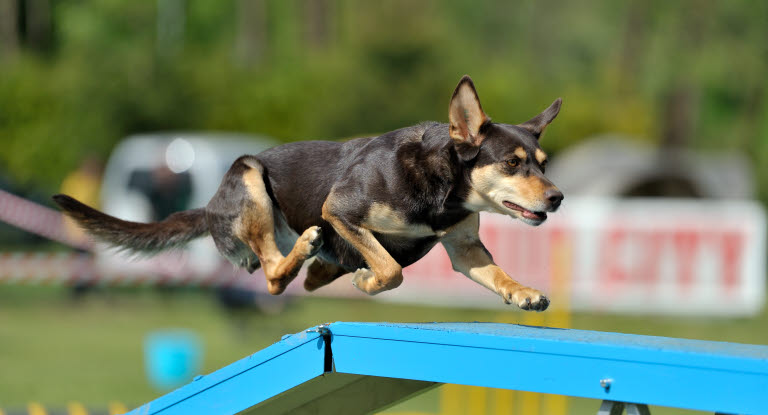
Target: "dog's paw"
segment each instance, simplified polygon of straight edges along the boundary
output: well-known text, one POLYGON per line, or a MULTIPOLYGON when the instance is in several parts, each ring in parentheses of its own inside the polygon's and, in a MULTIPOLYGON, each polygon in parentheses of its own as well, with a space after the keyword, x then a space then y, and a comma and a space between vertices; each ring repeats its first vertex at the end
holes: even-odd
POLYGON ((278 295, 282 294, 285 290, 287 286, 283 280, 278 279, 272 281, 268 280, 267 283, 268 292, 272 295, 278 295))
POLYGON ((516 304, 520 309, 530 311, 543 311, 547 309, 550 303, 549 299, 542 293, 532 288, 524 287, 506 293, 502 296, 506 304, 516 304))
POLYGON ((400 285, 403 281, 402 270, 399 265, 381 274, 377 275, 372 270, 365 268, 358 269, 354 274, 352 282, 355 287, 369 295, 375 295, 383 291, 394 289, 400 285))
POLYGON ((305 254, 308 257, 315 255, 320 249, 323 243, 322 233, 322 229, 318 226, 312 226, 304 231, 301 237, 302 242, 305 244, 306 250, 305 254))
POLYGON ((371 282, 375 280, 375 275, 370 269, 364 268, 360 268, 355 271, 352 278, 352 284, 359 290, 368 294, 371 294, 370 287, 371 282))

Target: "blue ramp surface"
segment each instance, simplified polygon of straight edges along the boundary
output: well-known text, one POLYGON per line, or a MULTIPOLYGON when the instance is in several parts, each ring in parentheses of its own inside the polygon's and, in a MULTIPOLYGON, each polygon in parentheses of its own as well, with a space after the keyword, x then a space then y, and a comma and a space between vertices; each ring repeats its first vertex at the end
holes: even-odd
POLYGON ((134 410, 130 414, 230 414, 239 413, 278 414, 327 413, 362 414, 380 410, 443 383, 472 385, 730 413, 763 413, 768 407, 768 346, 762 346, 492 323, 439 323, 407 324, 339 322, 314 328, 289 336, 272 346, 199 379, 173 392, 134 410))

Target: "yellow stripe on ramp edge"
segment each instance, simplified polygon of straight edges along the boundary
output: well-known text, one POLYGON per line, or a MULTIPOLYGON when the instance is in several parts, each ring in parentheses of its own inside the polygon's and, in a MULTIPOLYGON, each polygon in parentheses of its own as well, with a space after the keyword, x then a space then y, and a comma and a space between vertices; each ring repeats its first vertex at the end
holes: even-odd
POLYGON ((86 409, 81 403, 72 401, 74 402, 68 402, 67 407, 68 415, 88 415, 88 411, 86 409))
POLYGON ((128 410, 124 404, 120 402, 116 401, 111 401, 108 405, 108 409, 109 415, 120 415, 125 413, 129 411, 128 410))
POLYGON ((27 410, 29 415, 48 415, 47 411, 45 409, 41 404, 34 402, 27 404, 27 410))
POLYGON ((494 402, 494 415, 509 415, 513 413, 512 411, 514 400, 514 395, 515 391, 511 390, 501 389, 492 389, 495 397, 494 402))
POLYGON ((403 412, 386 412, 383 414, 388 415, 434 415, 434 414, 430 412, 410 411, 407 411, 403 412))
POLYGON ((477 386, 468 386, 468 396, 467 403, 468 401, 469 411, 466 413, 483 415, 487 414, 487 392, 491 389, 477 386))
POLYGON ((453 384, 445 384, 439 388, 441 388, 440 406, 440 413, 443 415, 461 415, 465 413, 462 403, 464 400, 463 398, 464 386, 453 384))

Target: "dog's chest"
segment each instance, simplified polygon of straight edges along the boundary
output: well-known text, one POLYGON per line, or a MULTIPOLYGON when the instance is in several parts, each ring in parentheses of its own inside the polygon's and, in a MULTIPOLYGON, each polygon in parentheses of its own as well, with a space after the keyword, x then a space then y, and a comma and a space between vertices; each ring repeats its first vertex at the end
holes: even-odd
POLYGON ((432 226, 426 223, 420 223, 407 220, 405 215, 388 205, 380 203, 373 203, 370 208, 362 224, 366 228, 378 234, 407 239, 417 239, 433 237, 439 238, 443 237, 447 232, 443 229, 436 229, 432 226))
POLYGON ((402 267, 406 267, 416 262, 424 256, 439 242, 439 238, 434 236, 430 237, 416 238, 407 238, 395 236, 379 234, 375 234, 376 238, 395 261, 402 267))

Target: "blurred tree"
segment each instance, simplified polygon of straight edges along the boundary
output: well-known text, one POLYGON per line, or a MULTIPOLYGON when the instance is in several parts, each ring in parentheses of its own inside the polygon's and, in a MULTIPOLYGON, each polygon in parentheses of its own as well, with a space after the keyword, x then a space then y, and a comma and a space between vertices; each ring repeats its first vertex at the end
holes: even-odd
POLYGON ((267 38, 266 37, 266 12, 264 0, 237 0, 237 38, 236 42, 237 54, 240 63, 245 66, 249 66, 258 63, 264 56, 267 38))
POLYGON ((183 49, 186 18, 186 0, 157 0, 157 35, 156 46, 158 55, 162 58, 166 58, 177 54, 183 49))
POLYGON ((665 2, 586 0, 577 3, 525 0, 519 2, 452 0, 361 2, 346 0, 228 0, 158 0, 149 3, 118 0, 0 0, 0 164, 21 182, 54 190, 65 172, 74 169, 85 155, 96 152, 103 156, 125 135, 152 130, 229 130, 268 134, 284 140, 348 137, 383 132, 425 120, 444 120, 452 86, 466 72, 476 80, 485 108, 496 121, 523 122, 562 95, 564 110, 548 132, 546 147, 552 153, 597 133, 623 133, 651 143, 664 142, 706 150, 725 149, 747 151, 756 163, 762 198, 768 197, 766 75, 768 65, 768 3, 699 1, 665 2))
POLYGON ((23 24, 24 40, 29 49, 36 51, 48 51, 52 45, 52 31, 53 19, 50 0, 25 0, 20 2, 23 18, 23 24))
POLYGON ((333 11, 330 0, 315 0, 313 1, 308 1, 304 4, 303 11, 303 22, 305 42, 313 49, 322 49, 328 46, 331 38, 331 34, 333 11))
POLYGON ((0 0, 0 61, 4 60, 8 60, 13 57, 18 53, 19 46, 18 11, 18 4, 17 0, 0 0))

